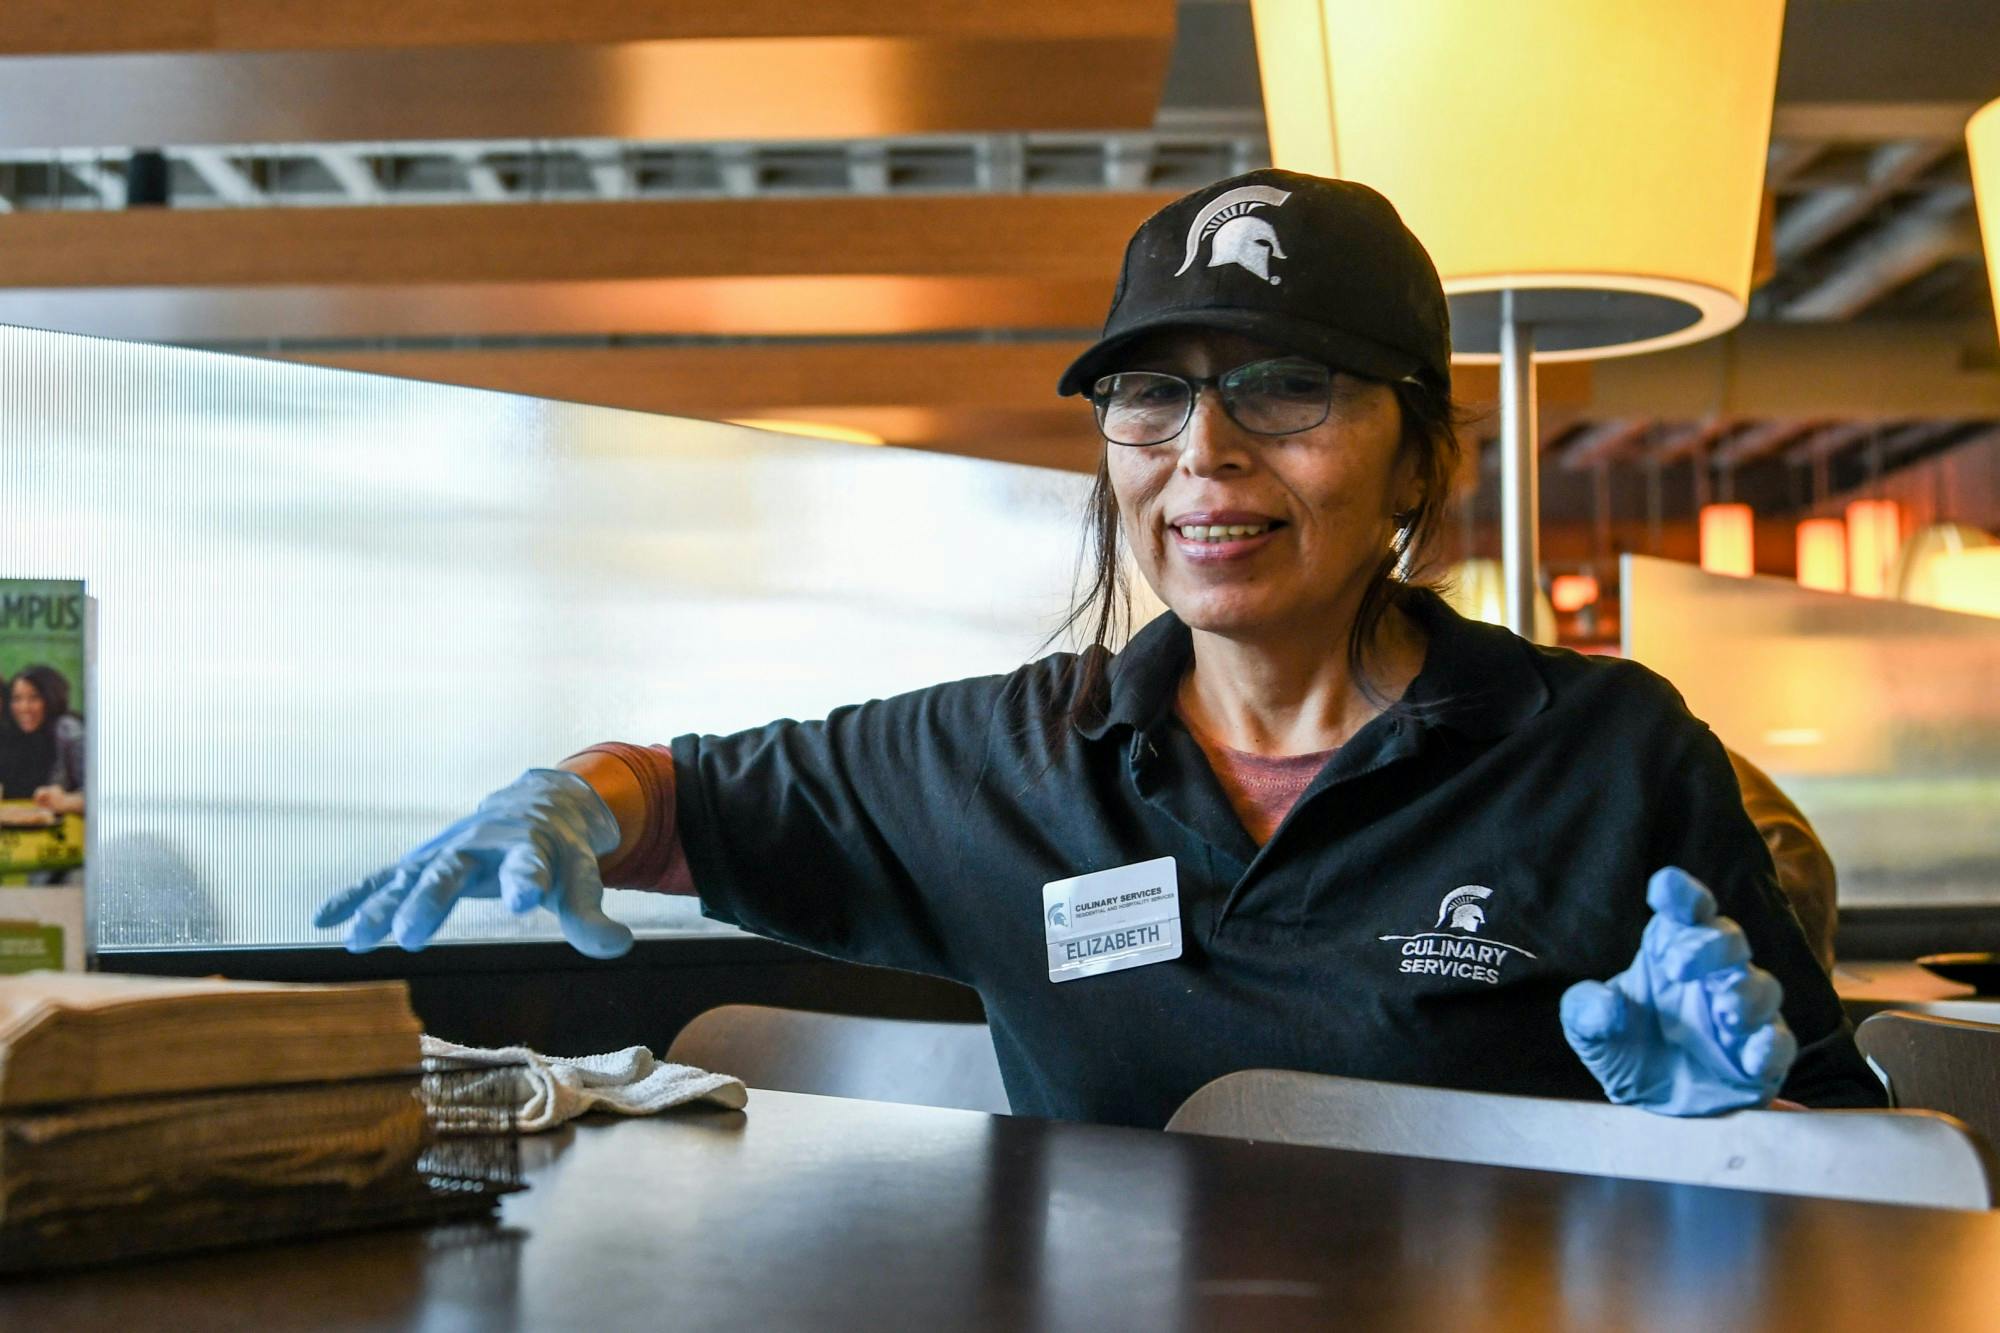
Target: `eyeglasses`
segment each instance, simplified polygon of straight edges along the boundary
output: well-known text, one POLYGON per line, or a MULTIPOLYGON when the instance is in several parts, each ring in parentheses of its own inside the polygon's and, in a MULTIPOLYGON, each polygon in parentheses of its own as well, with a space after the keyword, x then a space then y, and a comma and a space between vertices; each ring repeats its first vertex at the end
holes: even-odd
POLYGON ((1201 388, 1215 388, 1227 417, 1245 430, 1258 435, 1278 436, 1309 430, 1325 422, 1331 410, 1336 372, 1324 364, 1288 357, 1251 362, 1211 377, 1192 377, 1153 371, 1126 371, 1100 377, 1090 391, 1100 432, 1110 443, 1138 447, 1164 443, 1180 435, 1190 419, 1201 388))

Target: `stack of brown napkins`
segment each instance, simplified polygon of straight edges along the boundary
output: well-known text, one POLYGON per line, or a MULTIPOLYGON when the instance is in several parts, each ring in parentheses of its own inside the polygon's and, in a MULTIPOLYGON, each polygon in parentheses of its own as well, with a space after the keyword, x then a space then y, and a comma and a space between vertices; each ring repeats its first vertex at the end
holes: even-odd
POLYGON ((0 1108, 143 1094, 331 1080, 412 1070, 419 1064, 421 1030, 402 982, 343 985, 312 985, 87 973, 36 972, 0 979, 0 1108))
POLYGON ((0 979, 0 1271, 146 1254, 401 1219, 433 1196, 418 1161, 433 1138, 421 1086, 420 1028, 402 983, 320 986, 69 973, 33 973, 0 979))

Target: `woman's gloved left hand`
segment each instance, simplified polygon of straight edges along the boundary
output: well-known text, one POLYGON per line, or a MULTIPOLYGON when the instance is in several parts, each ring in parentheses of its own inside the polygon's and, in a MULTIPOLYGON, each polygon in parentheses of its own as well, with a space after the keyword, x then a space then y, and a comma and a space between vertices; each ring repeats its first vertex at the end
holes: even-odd
POLYGON ((1783 990, 1774 976, 1750 962, 1750 948, 1739 926, 1719 913, 1711 891, 1683 870, 1669 866, 1652 875, 1647 900, 1654 911, 1632 965, 1606 982, 1580 981, 1564 992, 1559 1012, 1566 1039, 1615 1103, 1636 1105, 1663 1115, 1700 1116, 1767 1104, 1775 1096, 1797 1052, 1796 1041, 1779 1012, 1783 990))
POLYGON ((555 913, 566 939, 581 952, 600 959, 620 956, 632 947, 633 933, 604 912, 598 858, 617 848, 621 834, 616 818, 588 782, 572 771, 535 768, 483 799, 475 810, 395 862, 332 896, 317 909, 314 926, 325 928, 347 923, 347 948, 362 952, 391 937, 405 949, 422 949, 462 898, 499 898, 510 911, 525 915, 545 906, 555 913))

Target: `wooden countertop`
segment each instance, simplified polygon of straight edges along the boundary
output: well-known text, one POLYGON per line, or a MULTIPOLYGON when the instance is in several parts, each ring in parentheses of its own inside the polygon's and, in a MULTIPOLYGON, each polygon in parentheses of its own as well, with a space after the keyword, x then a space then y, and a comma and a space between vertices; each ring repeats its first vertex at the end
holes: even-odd
POLYGON ((1991 1325, 2000 1255, 2000 1214, 1948 1212, 1542 1173, 759 1091, 745 1113, 682 1110, 646 1120, 593 1120, 528 1142, 532 1189, 505 1201, 503 1226, 389 1232, 0 1284, 0 1329, 461 1329, 1468 1328, 1960 1328, 1991 1325))

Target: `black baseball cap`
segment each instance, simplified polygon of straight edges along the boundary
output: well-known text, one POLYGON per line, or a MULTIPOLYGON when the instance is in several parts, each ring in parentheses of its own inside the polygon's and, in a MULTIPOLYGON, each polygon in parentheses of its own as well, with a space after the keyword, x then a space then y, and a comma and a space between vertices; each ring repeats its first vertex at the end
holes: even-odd
POLYGON ((1265 168, 1216 182, 1167 205, 1142 224, 1129 243, 1102 337, 1065 370, 1057 390, 1065 396, 1087 391, 1138 337, 1157 329, 1188 326, 1237 332, 1326 364, 1377 379, 1418 378, 1450 392, 1450 334, 1447 302, 1431 258, 1382 194, 1358 183, 1265 168))

